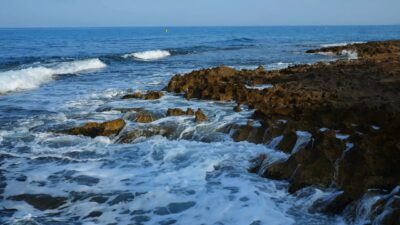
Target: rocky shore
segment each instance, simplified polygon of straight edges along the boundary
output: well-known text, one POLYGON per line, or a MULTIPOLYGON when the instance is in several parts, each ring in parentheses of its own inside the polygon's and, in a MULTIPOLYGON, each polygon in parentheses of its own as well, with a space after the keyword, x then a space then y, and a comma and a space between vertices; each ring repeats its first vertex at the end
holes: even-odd
MULTIPOLYGON (((400 41, 385 41, 309 50, 308 54, 326 54, 337 56, 339 60, 332 62, 322 62, 311 65, 298 65, 280 70, 267 71, 262 67, 252 70, 236 70, 225 66, 195 71, 188 74, 174 76, 164 91, 182 95, 187 99, 234 101, 237 105, 231 111, 254 110, 246 125, 232 124, 219 128, 218 132, 228 133, 236 141, 246 141, 267 146, 286 153, 288 159, 275 161, 262 154, 251 161, 252 165, 248 171, 270 179, 289 181, 289 193, 300 195, 308 187, 317 187, 333 193, 328 197, 320 199, 314 202, 308 211, 333 215, 343 215, 349 223, 358 222, 360 213, 375 224, 400 224, 400 140, 400 41)), ((181 136, 178 124, 164 123, 151 123, 170 116, 180 116, 193 117, 193 123, 204 123, 208 121, 207 115, 201 110, 173 108, 159 112, 149 111, 144 108, 116 108, 104 110, 115 110, 124 114, 124 118, 102 123, 88 123, 80 127, 70 129, 64 132, 72 135, 116 137, 116 143, 129 143, 151 136, 160 135, 170 139, 181 138, 191 139, 191 135, 181 136), (131 129, 126 129, 127 120, 141 125, 131 129)), ((149 91, 124 95, 121 99, 157 100, 165 95, 163 91, 149 91)), ((213 141, 205 137, 204 141, 213 141)))
POLYGON ((338 56, 352 56, 329 63, 317 63, 313 65, 298 65, 281 70, 267 71, 260 67, 254 70, 237 70, 227 67, 220 67, 196 71, 183 75, 175 75, 168 84, 167 91, 183 95, 188 99, 235 101, 238 105, 232 110, 240 111, 242 106, 255 110, 251 120, 259 121, 262 126, 254 126, 251 121, 246 125, 228 125, 220 131, 230 132, 236 141, 247 141, 267 145, 285 152, 290 155, 287 161, 272 162, 262 155, 254 161, 255 165, 249 170, 270 179, 286 180, 290 183, 289 191, 293 193, 310 186, 338 190, 334 196, 325 200, 317 201, 310 210, 331 214, 343 214, 349 222, 354 222, 363 200, 371 196, 379 196, 380 200, 376 202, 370 207, 372 224, 398 224, 400 220, 400 162, 400 57, 400 41, 385 41, 309 50, 309 54, 328 54, 338 56))

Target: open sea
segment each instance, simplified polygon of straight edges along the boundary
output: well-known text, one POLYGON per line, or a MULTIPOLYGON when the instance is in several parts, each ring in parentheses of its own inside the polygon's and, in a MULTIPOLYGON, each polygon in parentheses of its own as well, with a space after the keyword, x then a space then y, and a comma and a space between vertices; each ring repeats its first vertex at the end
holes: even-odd
POLYGON ((308 188, 294 195, 288 195, 286 182, 270 180, 248 172, 249 160, 264 152, 273 160, 286 159, 288 155, 275 149, 270 145, 260 145, 244 142, 234 142, 229 135, 219 132, 219 128, 231 123, 244 124, 253 111, 245 110, 239 113, 233 111, 234 102, 187 100, 180 96, 167 93, 162 99, 148 101, 135 99, 121 100, 122 95, 136 91, 162 90, 174 74, 222 65, 243 69, 252 69, 262 65, 269 70, 284 68, 291 65, 336 60, 332 56, 304 53, 309 49, 375 40, 400 39, 400 26, 317 26, 313 27, 192 27, 110 28, 58 28, 0 29, 0 224, 124 224, 235 225, 279 225, 299 224, 316 225, 345 224, 344 218, 310 213, 309 208, 315 200, 329 196, 335 191, 308 188), (123 131, 146 126, 168 124, 178 127, 180 133, 169 139, 159 136, 144 138, 130 144, 115 144, 116 138, 99 137, 93 138, 65 135, 59 131, 91 121, 100 122, 130 116, 111 109, 140 107, 165 114, 168 108, 201 108, 209 118, 209 122, 196 124, 191 117, 167 117, 149 124, 141 124, 130 121, 123 131), (55 209, 40 210, 23 201, 14 201, 10 197, 23 194, 43 194, 66 199, 63 205, 55 209))

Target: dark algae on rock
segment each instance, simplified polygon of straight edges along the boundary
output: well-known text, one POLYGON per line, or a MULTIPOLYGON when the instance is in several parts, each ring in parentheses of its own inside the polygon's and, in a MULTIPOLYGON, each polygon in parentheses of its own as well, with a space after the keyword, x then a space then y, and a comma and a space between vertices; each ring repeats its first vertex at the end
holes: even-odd
MULTIPOLYGON (((400 180, 400 41, 383 41, 311 50, 307 53, 328 53, 339 56, 351 54, 352 57, 328 63, 317 63, 313 65, 298 65, 280 70, 266 71, 261 67, 255 70, 237 70, 223 66, 195 71, 184 75, 175 75, 166 87, 169 92, 182 94, 188 99, 236 101, 237 105, 233 111, 240 111, 240 105, 246 105, 255 111, 251 119, 260 121, 261 126, 254 126, 250 123, 246 125, 228 125, 225 130, 237 141, 248 141, 273 147, 289 154, 288 159, 263 166, 254 166, 249 170, 271 179, 285 180, 289 181, 289 191, 293 193, 310 186, 328 189, 332 188, 339 191, 333 197, 314 205, 312 211, 333 214, 343 214, 349 222, 356 222, 358 210, 363 201, 371 196, 381 196, 381 200, 375 203, 368 219, 374 224, 400 224, 399 186, 400 180), (269 85, 269 88, 254 88, 261 85, 269 85)), ((267 157, 259 157, 256 161, 261 165, 267 157)))

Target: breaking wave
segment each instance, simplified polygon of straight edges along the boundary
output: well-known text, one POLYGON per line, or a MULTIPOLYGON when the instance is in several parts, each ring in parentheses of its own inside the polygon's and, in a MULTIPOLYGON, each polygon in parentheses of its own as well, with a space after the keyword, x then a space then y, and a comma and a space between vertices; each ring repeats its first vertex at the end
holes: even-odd
POLYGON ((167 57, 171 55, 172 54, 168 51, 164 50, 150 50, 152 51, 147 51, 132 53, 123 55, 122 57, 125 58, 131 58, 131 57, 142 60, 155 60, 167 57))
POLYGON ((97 59, 92 59, 80 60, 68 62, 61 62, 51 66, 43 66, 32 67, 16 70, 11 70, 3 72, 0 72, 0 94, 3 94, 9 92, 21 90, 26 90, 33 89, 38 87, 42 84, 48 82, 52 80, 54 75, 73 74, 92 70, 99 69, 106 67, 106 65, 101 60, 97 59))
POLYGON ((348 45, 359 44, 366 43, 364 42, 343 42, 341 43, 337 43, 327 44, 323 44, 320 46, 324 48, 333 47, 339 47, 348 45))

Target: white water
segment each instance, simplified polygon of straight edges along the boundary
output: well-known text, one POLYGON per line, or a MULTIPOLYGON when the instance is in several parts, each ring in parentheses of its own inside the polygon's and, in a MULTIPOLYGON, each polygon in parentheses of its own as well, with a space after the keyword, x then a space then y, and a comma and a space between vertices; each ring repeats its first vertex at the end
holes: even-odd
POLYGON ((358 55, 357 51, 351 50, 342 50, 339 55, 342 56, 346 57, 350 60, 353 60, 358 59, 358 55))
POLYGON ((359 44, 366 43, 364 42, 342 42, 340 43, 324 44, 323 44, 320 46, 324 48, 333 47, 339 47, 348 45, 359 44))
POLYGON ((47 65, 40 66, 36 67, 31 67, 17 70, 13 70, 2 72, 0 72, 0 94, 15 91, 22 90, 26 90, 33 89, 38 87, 42 84, 51 81, 55 75, 72 74, 78 73, 85 72, 106 67, 104 63, 98 59, 88 59, 84 60, 80 60, 68 62, 61 62, 51 66, 47 65))
MULTIPOLYGON (((250 165, 249 160, 261 154, 266 154, 269 162, 286 159, 288 155, 265 146, 242 142, 236 143, 227 136, 216 131, 230 123, 242 124, 254 112, 246 109, 239 113, 231 111, 235 104, 209 101, 187 101, 182 97, 167 94, 163 99, 150 103, 140 100, 120 100, 119 96, 126 94, 116 89, 111 89, 101 93, 93 93, 85 98, 78 98, 67 103, 62 111, 69 109, 77 110, 77 118, 61 114, 21 120, 20 126, 0 133, 6 144, 10 141, 29 146, 29 151, 15 148, 5 151, 15 156, 7 160, 3 166, 17 172, 7 174, 7 186, 4 193, 5 198, 22 193, 38 194, 42 193, 69 198, 66 205, 50 212, 60 213, 56 220, 71 223, 70 218, 76 216, 85 224, 106 224, 110 223, 129 224, 142 219, 149 220, 142 224, 157 224, 175 220, 177 224, 236 224, 240 225, 265 224, 336 224, 337 220, 310 214, 301 208, 301 216, 290 213, 296 205, 297 199, 288 195, 286 182, 268 180, 247 171, 250 165), (186 116, 165 118, 146 125, 129 122, 126 130, 143 126, 158 126, 164 124, 176 124, 181 133, 174 141, 160 136, 144 139, 131 144, 115 144, 115 139, 103 137, 92 139, 49 132, 47 128, 41 132, 31 132, 35 127, 92 121, 101 121, 119 118, 123 115, 115 110, 93 113, 99 106, 124 107, 145 107, 149 110, 165 111, 169 108, 178 106, 183 109, 190 107, 195 109, 200 108, 209 116, 209 122, 196 124, 193 117, 186 116), (90 197, 76 201, 72 201, 74 193, 100 195, 109 199, 104 203, 92 202, 90 197), (135 195, 134 199, 126 200, 114 205, 109 203, 122 193, 135 195), (90 177, 99 181, 90 184, 80 183, 75 179, 83 176, 90 177), (91 211, 99 211, 103 214, 96 218, 85 218, 91 211), (27 177, 27 181, 18 181, 14 178, 22 174, 27 177), (211 142, 203 142, 204 138, 215 140, 211 142)), ((53 224, 47 220, 42 221, 41 217, 47 213, 36 209, 23 201, 3 200, 3 207, 18 209, 10 220, 29 222, 36 221, 42 224, 53 224)), ((5 145, 0 145, 0 154, 4 152, 5 145)))
POLYGON ((261 84, 263 85, 250 86, 246 85, 245 87, 248 89, 259 90, 269 89, 273 87, 273 85, 269 84, 261 84))
POLYGON ((142 60, 155 60, 164 58, 169 56, 172 54, 168 51, 162 50, 152 50, 150 51, 138 52, 134 53, 126 54, 121 57, 126 58, 131 58, 131 57, 142 60))

